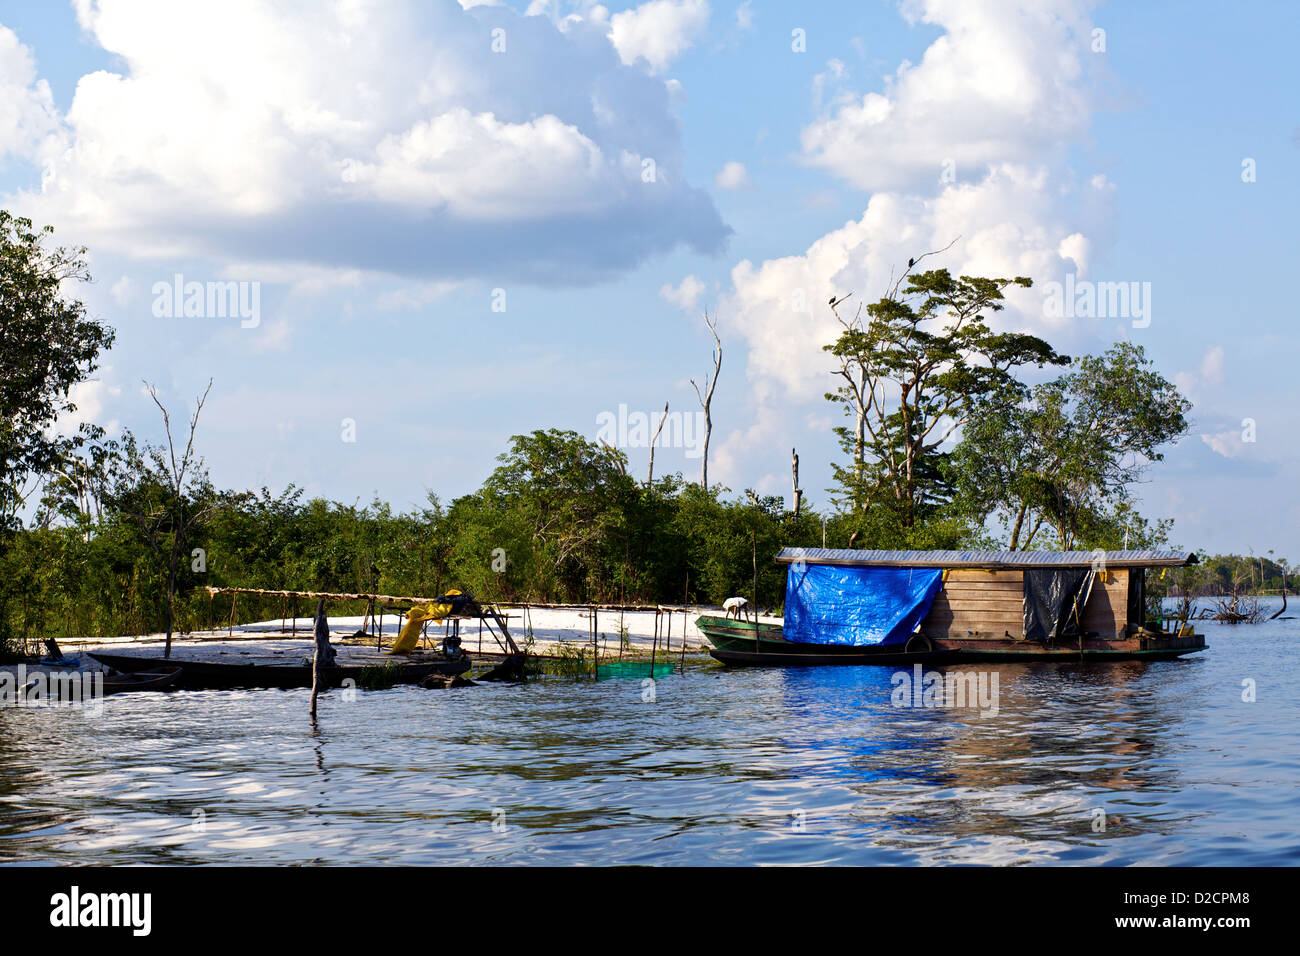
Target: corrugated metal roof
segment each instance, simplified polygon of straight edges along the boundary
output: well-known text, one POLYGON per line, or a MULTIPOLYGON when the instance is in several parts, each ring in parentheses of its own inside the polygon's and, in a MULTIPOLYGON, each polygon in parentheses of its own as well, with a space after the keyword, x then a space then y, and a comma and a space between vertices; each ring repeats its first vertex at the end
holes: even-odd
POLYGON ((1197 559, 1193 552, 1154 550, 1086 551, 893 551, 813 548, 783 548, 776 558, 776 562, 788 564, 801 560, 809 564, 848 566, 1011 569, 1028 567, 1037 568, 1092 567, 1095 562, 1111 568, 1158 567, 1176 567, 1196 563, 1197 559))

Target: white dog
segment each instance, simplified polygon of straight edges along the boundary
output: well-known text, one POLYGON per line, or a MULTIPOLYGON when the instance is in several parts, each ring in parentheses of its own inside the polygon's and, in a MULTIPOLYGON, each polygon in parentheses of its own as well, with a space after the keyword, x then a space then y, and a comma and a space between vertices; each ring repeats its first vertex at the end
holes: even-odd
POLYGON ((739 619, 743 610, 748 605, 748 601, 743 597, 733 597, 723 601, 723 607, 727 617, 732 617, 734 611, 734 618, 739 619))

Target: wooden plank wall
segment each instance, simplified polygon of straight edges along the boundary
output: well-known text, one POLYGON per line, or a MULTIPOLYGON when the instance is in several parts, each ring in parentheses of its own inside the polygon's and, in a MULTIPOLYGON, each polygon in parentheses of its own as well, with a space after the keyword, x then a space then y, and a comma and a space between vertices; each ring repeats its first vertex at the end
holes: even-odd
POLYGON ((1005 640, 1008 632, 1018 639, 1023 633, 1023 576, 1021 571, 993 571, 974 569, 954 569, 948 572, 946 581, 921 626, 922 633, 933 638, 1005 640))
POLYGON ((1084 609, 1082 623, 1084 632, 1096 632, 1101 639, 1110 640, 1124 637, 1128 614, 1129 569, 1106 571, 1104 582, 1100 573, 1095 580, 1089 600, 1084 609))
MULTIPOLYGON (((952 569, 921 627, 922 633, 933 638, 1006 640, 1008 634, 1016 638, 1023 637, 1023 576, 1021 571, 1000 570, 952 569)), ((1084 632, 1095 632, 1103 639, 1124 638, 1127 615, 1129 570, 1109 570, 1104 581, 1096 580, 1083 616, 1084 632)))

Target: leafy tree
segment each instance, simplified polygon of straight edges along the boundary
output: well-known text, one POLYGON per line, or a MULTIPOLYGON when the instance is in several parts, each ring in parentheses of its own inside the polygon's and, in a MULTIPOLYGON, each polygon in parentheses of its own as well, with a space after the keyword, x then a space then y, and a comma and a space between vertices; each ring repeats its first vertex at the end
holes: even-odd
POLYGON ((996 333, 989 329, 985 314, 1001 310, 1006 286, 1030 287, 1030 279, 954 278, 942 269, 905 275, 890 294, 841 322, 844 332, 825 349, 840 361, 836 374, 845 382, 825 397, 841 405, 854 424, 835 429, 850 463, 833 466, 839 502, 859 512, 884 503, 890 519, 908 530, 931 515, 952 496, 942 447, 980 406, 1015 402, 1025 390, 1014 374, 1019 367, 1068 363, 1040 338, 1022 333, 996 333))
POLYGON ((996 517, 1009 531, 1009 548, 1031 548, 1044 526, 1055 531, 1057 546, 1063 549, 1114 540, 1117 522, 1138 531, 1128 493, 1152 462, 1163 459, 1162 447, 1186 433, 1189 404, 1171 383, 1156 372, 1140 346, 1120 342, 1102 355, 1079 358, 1068 374, 1034 388, 1024 400, 1015 403, 979 402, 953 455, 952 470, 963 501, 975 515, 996 517))
MULTIPOLYGON (((602 571, 618 559, 618 512, 637 496, 637 483, 626 473, 627 459, 620 451, 589 441, 575 432, 550 429, 512 437, 510 450, 498 459, 502 462, 485 483, 481 493, 483 503, 503 517, 503 523, 526 529, 527 536, 522 543, 542 573, 546 592, 574 594, 601 583, 602 571)), ((505 547, 509 542, 504 538, 492 547, 505 547)), ((520 558, 507 552, 507 560, 520 558)))
POLYGON ((85 440, 85 433, 69 438, 52 433, 51 427, 60 414, 76 410, 68 392, 95 371, 100 353, 111 345, 114 331, 87 316, 83 303, 64 294, 64 283, 89 281, 84 249, 46 248, 44 240, 53 230, 48 226, 36 233, 30 220, 0 210, 0 523, 11 528, 27 497, 26 481, 52 471, 67 454, 85 440))

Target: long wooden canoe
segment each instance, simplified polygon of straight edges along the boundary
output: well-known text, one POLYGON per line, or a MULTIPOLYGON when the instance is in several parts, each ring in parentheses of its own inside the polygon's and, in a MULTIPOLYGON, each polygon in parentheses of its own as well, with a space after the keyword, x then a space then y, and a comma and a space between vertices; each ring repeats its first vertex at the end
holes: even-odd
POLYGON ((104 675, 103 690, 105 694, 140 691, 159 691, 169 689, 177 685, 183 669, 173 664, 155 671, 149 670, 127 673, 112 673, 104 675))
MULTIPOLYGON (((293 689, 310 687, 312 683, 312 666, 308 664, 217 663, 176 658, 150 657, 93 651, 88 654, 100 663, 126 673, 161 670, 173 666, 181 669, 175 686, 186 689, 265 688, 293 689)), ((322 668, 321 674, 325 687, 340 687, 344 680, 351 679, 364 687, 363 672, 382 670, 384 684, 415 684, 432 675, 457 676, 469 670, 472 664, 467 656, 456 660, 436 659, 416 662, 396 661, 380 665, 354 664, 322 668)))

